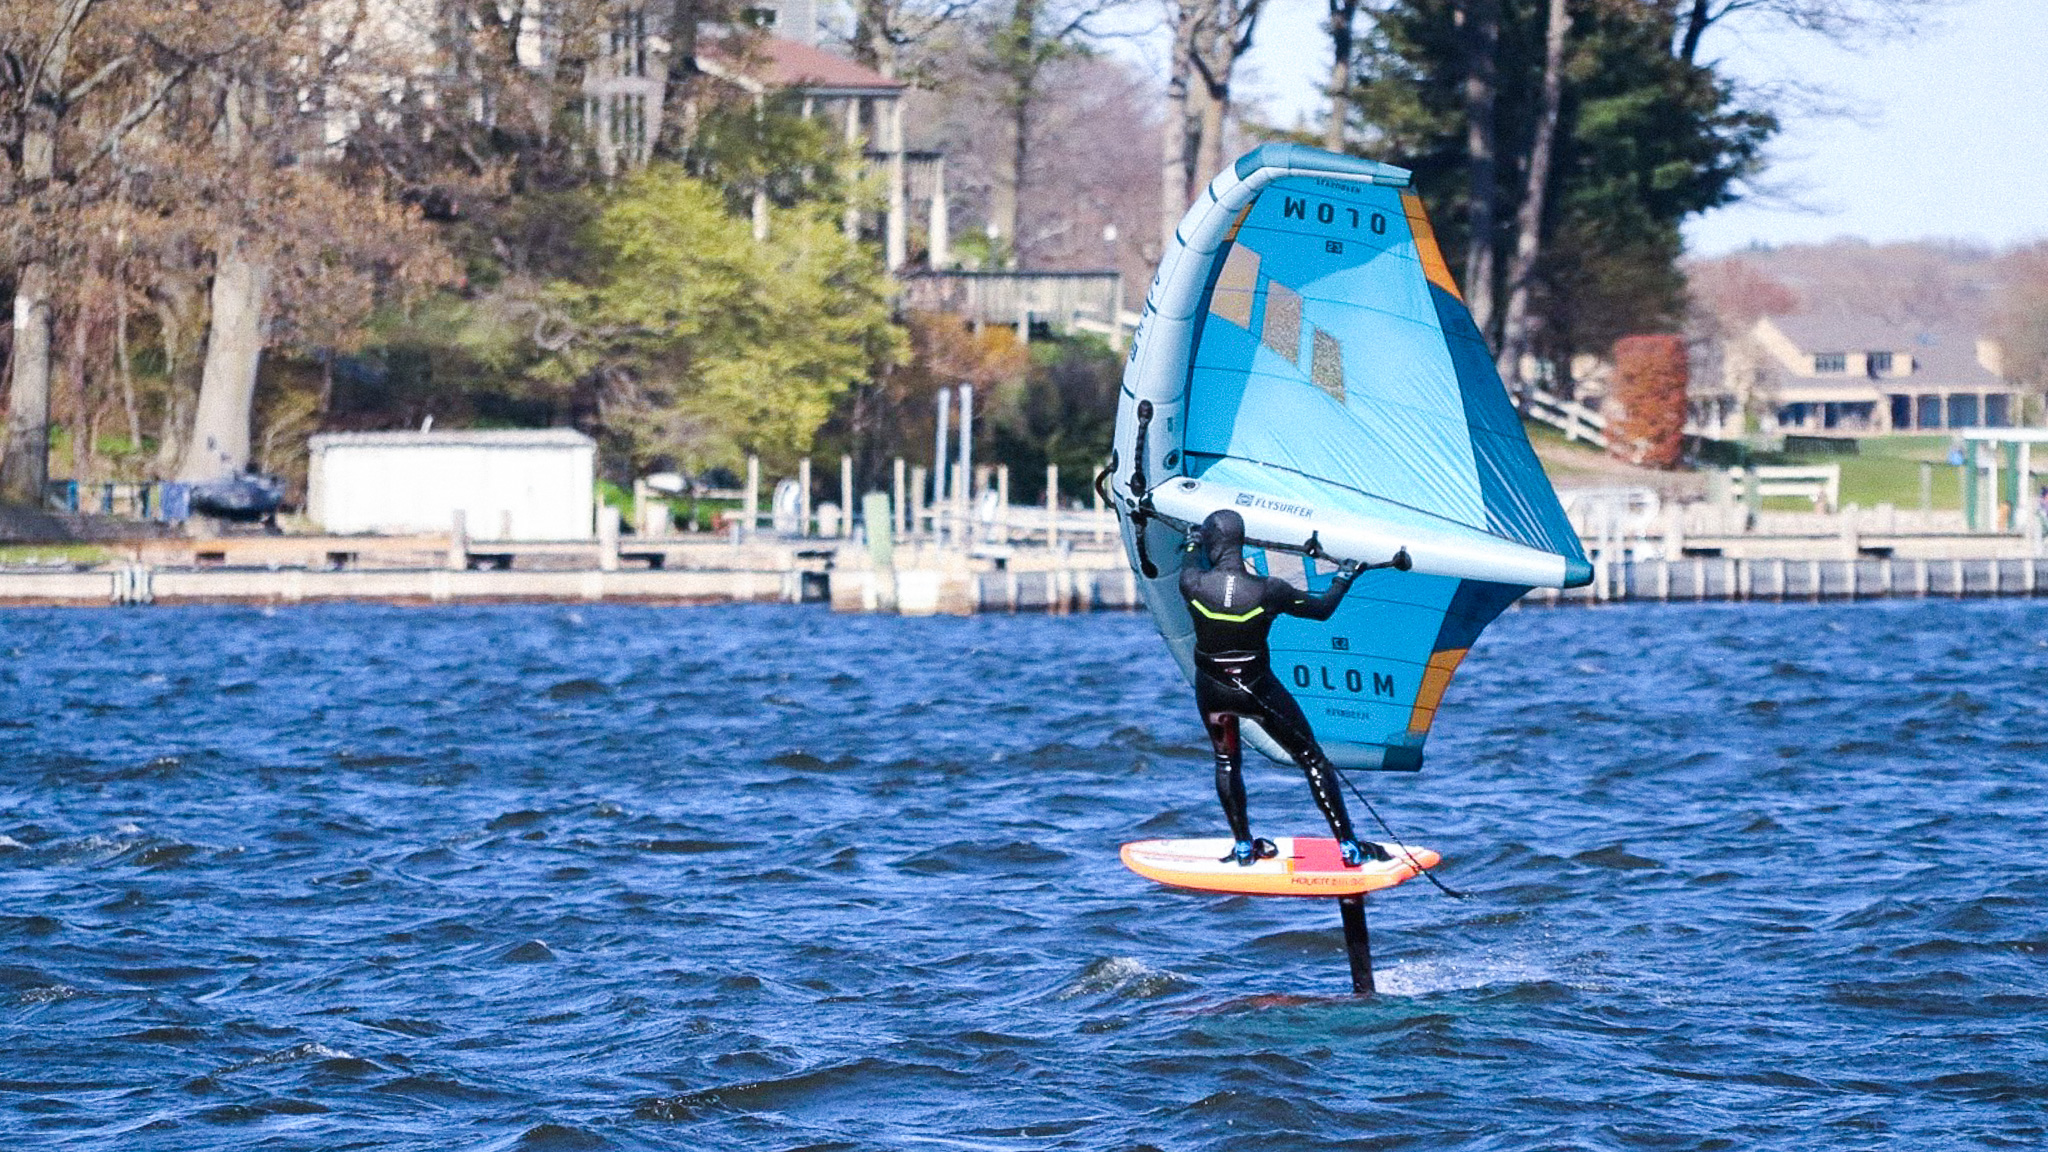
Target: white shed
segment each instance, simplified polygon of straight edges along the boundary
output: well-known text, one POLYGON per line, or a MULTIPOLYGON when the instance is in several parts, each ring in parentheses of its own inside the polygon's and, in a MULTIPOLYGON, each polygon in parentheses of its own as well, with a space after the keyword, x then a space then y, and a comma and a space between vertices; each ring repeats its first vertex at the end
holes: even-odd
POLYGON ((455 512, 463 511, 468 535, 479 540, 586 540, 594 535, 595 441, 571 429, 538 430, 418 431, 320 434, 309 439, 308 514, 326 532, 338 534, 448 532, 455 512))

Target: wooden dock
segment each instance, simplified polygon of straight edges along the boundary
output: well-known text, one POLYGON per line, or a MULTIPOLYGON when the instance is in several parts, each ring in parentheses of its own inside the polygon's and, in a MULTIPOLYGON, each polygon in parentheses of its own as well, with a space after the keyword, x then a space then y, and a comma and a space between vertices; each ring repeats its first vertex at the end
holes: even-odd
POLYGON ((291 605, 326 602, 363 602, 420 605, 541 602, 617 602, 668 605, 788 601, 823 598, 807 592, 801 571, 716 572, 643 570, 527 571, 498 570, 452 571, 441 569, 331 570, 236 568, 160 568, 132 563, 91 571, 0 572, 0 606, 52 606, 239 604, 291 605))
POLYGON ((648 569, 563 571, 396 569, 374 571, 230 568, 163 568, 133 563, 86 571, 0 571, 0 607, 237 604, 286 605, 351 602, 415 605, 607 602, 675 606, 732 603, 819 603, 846 612, 889 611, 912 615, 1030 612, 1064 613, 1140 607, 1136 581, 1127 568, 984 571, 909 569, 890 572, 793 569, 777 571, 725 571, 648 569))

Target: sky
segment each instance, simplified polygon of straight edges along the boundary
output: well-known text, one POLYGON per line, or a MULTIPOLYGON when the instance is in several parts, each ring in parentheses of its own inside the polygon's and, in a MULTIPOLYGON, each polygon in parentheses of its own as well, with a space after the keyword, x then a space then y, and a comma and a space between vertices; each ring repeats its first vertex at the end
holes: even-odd
MULTIPOLYGON (((1763 179, 1773 195, 1711 211, 1687 224, 1688 248, 1700 255, 1717 255, 1749 246, 1818 242, 1849 235, 1877 242, 1934 238, 1967 240, 2000 247, 2048 237, 2048 0, 1955 0, 1915 38, 1846 50, 1814 35, 1752 28, 1715 28, 1702 44, 1702 58, 1719 58, 1743 81, 1762 82, 1795 78, 1822 85, 1854 116, 1791 118, 1770 149, 1771 164, 1763 179)), ((1246 94, 1263 100, 1281 123, 1317 108, 1326 52, 1317 23, 1326 6, 1321 0, 1268 0, 1274 5, 1247 62, 1246 94)))

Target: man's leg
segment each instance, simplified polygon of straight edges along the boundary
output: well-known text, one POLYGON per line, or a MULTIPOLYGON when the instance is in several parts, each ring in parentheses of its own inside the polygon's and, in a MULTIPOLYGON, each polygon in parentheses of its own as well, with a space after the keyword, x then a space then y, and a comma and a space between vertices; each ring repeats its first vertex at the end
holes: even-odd
POLYGON ((1234 838, 1241 843, 1250 841, 1247 798, 1242 778, 1239 720, 1235 714, 1222 712, 1206 712, 1204 722, 1212 743, 1215 761, 1215 784, 1218 797, 1234 838))
POLYGON ((1256 839, 1250 836, 1246 795, 1242 779, 1239 719, 1234 712, 1204 711, 1204 722, 1211 738, 1216 760, 1215 782, 1218 796, 1233 834, 1234 842, 1232 854, 1224 858, 1246 867, 1258 860, 1277 856, 1277 847, 1270 840, 1256 839))
POLYGON ((1257 718, 1264 729, 1300 767, 1307 779, 1313 799, 1329 825, 1335 838, 1343 848, 1347 863, 1358 864, 1367 859, 1384 861, 1392 857, 1379 845, 1357 840, 1337 783, 1336 771, 1314 738, 1312 730, 1298 704, 1275 679, 1269 677, 1254 689, 1267 714, 1257 718))

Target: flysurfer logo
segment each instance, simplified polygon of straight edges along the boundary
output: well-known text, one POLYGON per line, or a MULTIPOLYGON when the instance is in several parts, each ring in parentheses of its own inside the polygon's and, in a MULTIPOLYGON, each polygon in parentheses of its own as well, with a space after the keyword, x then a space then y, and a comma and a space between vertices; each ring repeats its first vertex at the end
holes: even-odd
POLYGON ((1283 513, 1306 518, 1314 515, 1314 509, 1310 506, 1270 499, 1251 493, 1240 492, 1235 498, 1235 502, 1238 506, 1283 513))

